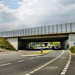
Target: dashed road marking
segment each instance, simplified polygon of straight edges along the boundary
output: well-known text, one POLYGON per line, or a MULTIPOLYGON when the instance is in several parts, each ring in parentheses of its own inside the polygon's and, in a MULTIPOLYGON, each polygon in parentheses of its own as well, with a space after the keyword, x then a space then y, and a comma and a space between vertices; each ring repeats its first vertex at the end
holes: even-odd
POLYGON ((29 60, 37 58, 40 58, 38 57, 33 57, 29 58, 29 60))
POLYGON ((12 63, 8 63, 0 65, 0 68, 2 66, 6 66, 11 64, 12 63))
POLYGON ((29 75, 35 72, 48 65, 57 59, 62 55, 63 55, 64 51, 60 54, 60 55, 55 58, 42 66, 26 74, 24 75, 29 75))
POLYGON ((65 71, 67 68, 64 68, 65 71))
POLYGON ((67 70, 63 70, 63 72, 65 71, 67 70))
POLYGON ((34 57, 30 58, 29 59, 29 60, 34 59, 34 57))
POLYGON ((60 75, 65 75, 66 72, 70 64, 71 60, 71 53, 69 56, 69 59, 66 65, 60 75))
POLYGON ((25 75, 29 75, 31 74, 27 74, 25 75))
POLYGON ((62 72, 61 75, 65 75, 65 72, 62 72))
POLYGON ((16 61, 19 62, 23 62, 25 60, 18 60, 20 61, 16 61))

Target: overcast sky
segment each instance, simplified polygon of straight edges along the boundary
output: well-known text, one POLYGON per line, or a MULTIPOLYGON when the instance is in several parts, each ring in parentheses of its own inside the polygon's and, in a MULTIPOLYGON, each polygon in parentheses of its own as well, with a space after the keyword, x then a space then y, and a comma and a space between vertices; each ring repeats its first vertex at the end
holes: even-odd
POLYGON ((21 29, 30 27, 34 27, 43 25, 58 24, 66 23, 75 22, 75 0, 0 0, 0 32, 3 31, 13 30, 17 29, 21 29))

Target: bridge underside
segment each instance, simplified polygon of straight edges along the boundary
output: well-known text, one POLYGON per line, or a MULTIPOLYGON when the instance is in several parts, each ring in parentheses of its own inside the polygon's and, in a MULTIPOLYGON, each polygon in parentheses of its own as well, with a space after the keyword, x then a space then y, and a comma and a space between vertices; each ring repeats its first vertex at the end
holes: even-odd
POLYGON ((27 36, 23 37, 25 36, 21 37, 17 37, 19 38, 13 37, 15 38, 10 37, 12 38, 7 38, 8 42, 17 50, 20 50, 29 48, 29 42, 48 42, 51 41, 49 42, 57 41, 61 42, 61 48, 63 49, 67 49, 67 45, 69 45, 69 47, 73 45, 74 39, 73 41, 74 37, 72 36, 75 36, 75 34, 61 34, 63 35, 59 34, 61 35, 45 35, 31 36, 27 36))
POLYGON ((64 49, 66 49, 62 46, 64 46, 62 42, 63 42, 69 38, 67 37, 63 37, 65 38, 59 37, 55 38, 41 38, 29 39, 19 39, 19 41, 21 44, 19 47, 19 49, 28 49, 29 48, 29 44, 28 46, 29 42, 56 42, 54 41, 58 42, 61 42, 61 48, 64 49))

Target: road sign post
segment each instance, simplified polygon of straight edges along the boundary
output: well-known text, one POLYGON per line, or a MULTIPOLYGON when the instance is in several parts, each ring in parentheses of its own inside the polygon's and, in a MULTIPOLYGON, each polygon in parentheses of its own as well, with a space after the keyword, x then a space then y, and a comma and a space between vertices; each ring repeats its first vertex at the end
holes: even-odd
POLYGON ((41 55, 43 52, 43 48, 41 48, 41 55))

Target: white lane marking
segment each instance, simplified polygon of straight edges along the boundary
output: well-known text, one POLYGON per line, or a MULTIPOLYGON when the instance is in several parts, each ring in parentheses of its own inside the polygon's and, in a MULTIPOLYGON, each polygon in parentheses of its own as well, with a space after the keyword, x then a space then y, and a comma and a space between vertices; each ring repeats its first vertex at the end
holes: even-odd
POLYGON ((71 53, 69 56, 69 59, 66 65, 60 75, 65 75, 66 72, 70 64, 71 60, 71 53))
POLYGON ((32 73, 34 73, 34 71, 29 72, 32 73))
POLYGON ((66 71, 64 68, 63 72, 66 71))
POLYGON ((64 51, 60 54, 60 55, 55 58, 42 66, 26 74, 24 75, 30 75, 30 74, 35 72, 46 66, 51 63, 57 59, 62 55, 63 55, 64 51))
POLYGON ((25 75, 29 75, 31 74, 27 74, 25 75))
POLYGON ((62 72, 61 75, 65 75, 65 72, 62 72))
POLYGON ((29 58, 29 60, 37 58, 40 58, 38 57, 33 57, 29 58))
POLYGON ((18 60, 20 61, 16 61, 19 62, 23 62, 25 60, 18 60))
POLYGON ((0 65, 0 67, 3 66, 10 65, 12 63, 8 63, 0 65))
POLYGON ((30 58, 29 59, 29 60, 34 59, 34 57, 30 58))
POLYGON ((67 68, 64 68, 65 71, 67 68))

